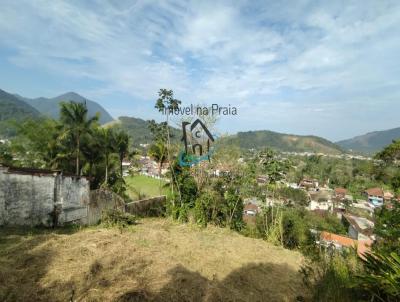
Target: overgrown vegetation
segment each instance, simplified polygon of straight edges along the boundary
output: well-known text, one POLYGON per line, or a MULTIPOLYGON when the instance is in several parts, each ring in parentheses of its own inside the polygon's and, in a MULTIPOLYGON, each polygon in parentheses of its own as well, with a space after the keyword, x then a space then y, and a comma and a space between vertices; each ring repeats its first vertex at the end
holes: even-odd
POLYGON ((101 225, 105 226, 106 227, 112 227, 125 228, 129 226, 135 225, 137 221, 135 216, 131 214, 123 212, 119 210, 112 209, 108 209, 103 211, 101 219, 101 225))
POLYGON ((88 111, 85 103, 67 102, 62 102, 60 110, 60 121, 47 118, 29 119, 14 125, 17 136, 12 139, 10 143, 1 145, 0 161, 9 165, 62 170, 66 173, 88 176, 93 190, 101 186, 107 187, 122 196, 126 196, 126 186, 122 174, 122 160, 132 154, 134 150, 130 146, 130 138, 125 132, 111 128, 102 128, 98 123, 98 115, 88 119, 88 111))

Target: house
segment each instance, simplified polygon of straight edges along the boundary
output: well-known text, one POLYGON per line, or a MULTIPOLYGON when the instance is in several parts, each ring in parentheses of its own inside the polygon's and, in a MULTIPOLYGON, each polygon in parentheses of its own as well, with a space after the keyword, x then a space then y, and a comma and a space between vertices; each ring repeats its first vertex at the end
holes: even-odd
POLYGON ((319 186, 318 180, 312 179, 303 178, 300 182, 298 186, 299 188, 307 190, 318 190, 319 186))
POLYGON ((358 241, 351 238, 324 231, 323 230, 320 234, 320 239, 319 243, 321 246, 328 247, 333 247, 338 250, 342 250, 344 248, 355 248, 358 241))
POLYGON ((323 247, 328 248, 334 248, 335 250, 342 251, 348 249, 355 249, 360 257, 364 257, 365 253, 371 250, 371 246, 373 242, 372 240, 357 240, 344 236, 324 231, 321 231, 319 241, 315 242, 323 247))
POLYGON ((260 207, 258 205, 249 202, 245 205, 243 213, 245 214, 243 215, 255 216, 260 211, 260 207))
POLYGON ((366 196, 369 203, 375 207, 378 207, 383 205, 384 197, 384 193, 382 189, 377 187, 373 188, 371 188, 366 190, 364 193, 366 196))
POLYGON ((248 224, 253 224, 253 226, 256 222, 256 216, 261 210, 260 206, 258 204, 259 201, 257 199, 253 198, 254 199, 249 199, 245 200, 245 204, 242 217, 244 222, 245 222, 248 224))
POLYGON ((122 173, 124 177, 129 175, 129 170, 131 169, 132 165, 133 164, 129 161, 124 159, 122 162, 122 173))
POLYGON ((374 224, 373 222, 363 217, 360 217, 348 214, 344 214, 342 220, 345 226, 348 226, 348 236, 356 240, 373 240, 374 238, 373 232, 374 224))
POLYGON ((386 202, 390 201, 394 198, 394 194, 390 193, 392 192, 387 191, 383 193, 385 194, 384 195, 383 198, 384 196, 384 201, 386 202))
POLYGON ((309 210, 313 211, 316 210, 323 210, 327 211, 332 210, 333 206, 330 193, 330 192, 325 190, 323 191, 313 191, 309 192, 310 199, 309 210))
POLYGON ((334 196, 336 199, 337 200, 344 200, 346 198, 347 190, 344 188, 339 187, 334 189, 334 196))

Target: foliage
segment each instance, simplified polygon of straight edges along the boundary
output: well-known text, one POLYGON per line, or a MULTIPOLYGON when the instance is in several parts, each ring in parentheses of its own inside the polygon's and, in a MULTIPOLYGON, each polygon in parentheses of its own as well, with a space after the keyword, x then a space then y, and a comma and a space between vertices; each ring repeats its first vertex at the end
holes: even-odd
POLYGON ((374 158, 382 160, 386 163, 392 163, 397 160, 400 160, 400 140, 394 140, 391 144, 387 146, 381 151, 376 154, 374 158))
POLYGON ((309 202, 308 197, 305 191, 300 189, 297 189, 289 187, 282 187, 277 189, 276 193, 277 197, 282 198, 287 201, 288 204, 290 205, 307 206, 309 202))
POLYGON ((300 271, 303 276, 303 283, 312 290, 312 301, 328 301, 337 302, 364 301, 365 295, 358 288, 354 286, 354 279, 357 273, 361 271, 362 269, 355 253, 350 251, 349 253, 320 254, 320 257, 317 257, 318 261, 309 261, 303 265, 300 271))
POLYGON ((0 137, 10 137, 16 135, 15 128, 15 122, 19 123, 20 122, 26 119, 35 119, 40 117, 40 113, 34 108, 25 102, 21 100, 16 96, 8 93, 0 89, 0 137))
POLYGON ((137 223, 136 218, 134 215, 117 210, 113 209, 110 209, 103 211, 101 219, 101 224, 107 227, 114 227, 125 228, 129 226, 134 225, 137 223))
POLYGON ((29 119, 15 125, 17 134, 7 146, 2 146, 3 154, 1 159, 3 163, 7 163, 16 166, 24 166, 49 169, 57 169, 69 173, 83 174, 90 178, 91 189, 95 189, 102 185, 125 197, 125 185, 121 173, 121 159, 129 154, 130 149, 128 137, 126 133, 109 128, 100 128, 97 122, 98 117, 87 118, 88 111, 84 103, 71 103, 61 103, 60 121, 47 118, 35 119, 29 119))
POLYGON ((397 301, 400 296, 400 257, 398 253, 393 252, 389 254, 378 252, 365 254, 365 259, 362 259, 364 266, 365 272, 358 275, 358 286, 369 292, 371 296, 371 301, 376 298, 380 301, 397 301))
POLYGON ((391 209, 387 209, 385 206, 381 208, 376 215, 375 227, 374 230, 378 238, 375 248, 387 252, 396 252, 400 255, 400 205, 398 202, 394 202, 391 209))
POLYGON ((253 148, 259 150, 268 147, 281 151, 302 152, 313 152, 318 153, 320 152, 328 154, 339 154, 343 151, 339 146, 323 138, 315 136, 304 136, 284 134, 266 130, 262 130, 258 131, 239 132, 235 135, 230 136, 224 139, 223 143, 226 147, 237 146, 244 150, 253 149, 253 148))
POLYGON ((81 142, 82 136, 89 133, 92 125, 98 121, 98 116, 88 118, 88 110, 85 103, 68 102, 61 102, 60 111, 60 121, 63 127, 62 132, 61 138, 66 139, 70 139, 75 142, 76 170, 75 175, 80 175, 81 172, 80 167, 80 162, 81 142))

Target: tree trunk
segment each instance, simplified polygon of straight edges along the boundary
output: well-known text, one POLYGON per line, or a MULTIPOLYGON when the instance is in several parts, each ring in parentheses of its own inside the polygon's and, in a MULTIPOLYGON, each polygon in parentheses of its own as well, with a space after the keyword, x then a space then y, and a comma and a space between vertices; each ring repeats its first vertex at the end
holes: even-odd
POLYGON ((106 162, 105 173, 105 183, 108 184, 108 154, 106 154, 105 158, 106 162))
POLYGON ((80 148, 80 138, 78 133, 77 138, 77 148, 76 152, 77 150, 76 163, 76 175, 80 176, 80 171, 79 167, 80 163, 79 164, 80 148))
POLYGON ((123 164, 123 158, 124 156, 121 152, 120 157, 120 173, 122 178, 123 174, 123 167, 122 162, 123 164))

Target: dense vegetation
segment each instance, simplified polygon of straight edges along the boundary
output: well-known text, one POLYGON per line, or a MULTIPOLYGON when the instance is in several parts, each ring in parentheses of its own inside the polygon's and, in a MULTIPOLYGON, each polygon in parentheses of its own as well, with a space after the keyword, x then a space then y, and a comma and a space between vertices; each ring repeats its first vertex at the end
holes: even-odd
POLYGON ((240 132, 234 135, 225 138, 226 144, 238 146, 243 149, 260 149, 268 147, 279 151, 302 152, 310 152, 332 154, 339 154, 343 152, 340 147, 329 141, 320 137, 314 136, 305 136, 284 134, 265 130, 260 131, 256 131, 240 132))
MULTIPOLYGON (((112 125, 119 128, 123 130, 128 133, 132 140, 132 144, 137 147, 141 144, 148 144, 152 142, 153 136, 149 127, 149 122, 139 118, 122 116, 112 125)), ((176 142, 176 141, 180 140, 181 136, 181 131, 177 129, 170 126, 171 139, 176 142)))
POLYGON ((12 126, 13 122, 18 122, 28 118, 36 118, 40 116, 40 112, 28 104, 20 100, 15 96, 8 93, 0 89, 0 136, 5 137, 14 136, 15 132, 12 126))
POLYGON ((125 189, 125 183, 122 177, 122 160, 132 152, 129 142, 129 137, 125 132, 108 128, 101 128, 98 123, 98 116, 88 117, 88 110, 85 103, 68 102, 60 104, 60 121, 48 118, 32 119, 27 119, 20 123, 14 125, 17 136, 8 143, 0 145, 0 161, 4 164, 20 166, 63 170, 66 173, 72 173, 76 175, 85 175, 90 179, 92 189, 102 186, 109 187, 119 194, 124 195, 125 189))
MULTIPOLYGON (((160 177, 163 164, 168 163, 167 181, 162 183, 167 186, 168 198, 165 214, 178 221, 194 223, 202 227, 212 225, 229 228, 250 237, 261 238, 273 244, 289 249, 300 250, 308 259, 302 270, 305 284, 311 288, 314 301, 396 301, 400 292, 400 232, 400 205, 395 203, 389 208, 383 208, 375 213, 377 239, 370 254, 361 259, 353 252, 341 253, 334 250, 321 250, 315 243, 317 231, 327 231, 339 234, 346 234, 346 230, 336 216, 329 214, 321 216, 304 208, 308 205, 308 197, 304 191, 286 186, 288 182, 298 182, 305 177, 317 179, 321 185, 347 188, 355 199, 362 197, 362 193, 367 187, 375 186, 384 187, 400 194, 400 174, 398 165, 400 145, 397 140, 377 154, 374 160, 349 160, 315 155, 307 157, 282 155, 271 149, 260 148, 266 144, 291 150, 302 151, 306 148, 315 148, 316 152, 341 152, 334 144, 315 137, 297 137, 265 132, 242 133, 219 145, 211 160, 192 166, 180 166, 177 157, 180 147, 176 139, 178 129, 171 128, 168 113, 164 122, 151 121, 145 124, 140 120, 123 118, 118 126, 100 127, 97 116, 90 116, 85 103, 63 102, 60 107, 59 120, 44 118, 37 120, 27 120, 15 126, 17 136, 9 143, 0 145, 0 161, 7 164, 61 170, 90 178, 92 188, 103 186, 111 189, 122 196, 127 197, 125 180, 122 176, 122 160, 135 154, 129 135, 143 135, 136 141, 152 140, 146 153, 158 163, 160 177), (245 198, 256 198, 261 209, 252 223, 245 223, 242 218, 245 198), (213 172, 217 170, 226 171, 217 177, 213 172), (143 133, 136 133, 137 126, 143 129, 143 133), (257 182, 258 175, 265 180, 261 183, 257 182)), ((180 103, 171 90, 161 89, 155 107, 159 111, 168 111, 179 107, 180 103)), ((107 225, 131 225, 135 223, 135 218, 118 213, 107 213, 107 225)))

